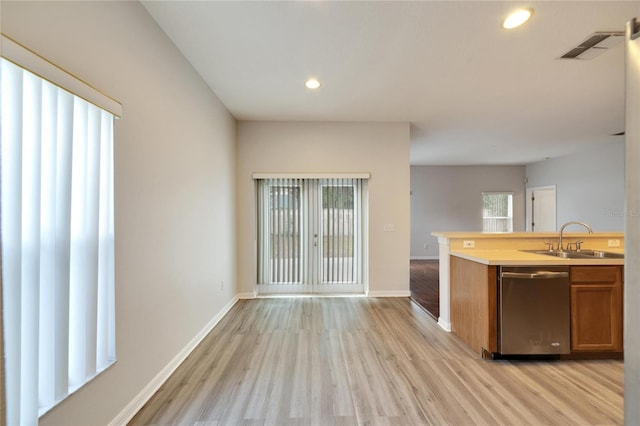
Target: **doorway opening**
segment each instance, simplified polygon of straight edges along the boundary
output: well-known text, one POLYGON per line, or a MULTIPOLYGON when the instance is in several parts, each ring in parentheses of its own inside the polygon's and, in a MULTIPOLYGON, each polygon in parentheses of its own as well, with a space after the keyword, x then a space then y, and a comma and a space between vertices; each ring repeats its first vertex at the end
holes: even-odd
POLYGON ((419 305, 431 316, 437 321, 439 317, 439 259, 410 259, 410 289, 411 299, 419 305))

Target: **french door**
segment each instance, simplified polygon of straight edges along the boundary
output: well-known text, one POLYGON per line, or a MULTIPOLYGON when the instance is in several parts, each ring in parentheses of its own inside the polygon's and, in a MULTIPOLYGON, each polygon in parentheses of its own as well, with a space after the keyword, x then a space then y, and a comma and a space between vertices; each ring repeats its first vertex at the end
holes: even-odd
POLYGON ((258 197, 258 293, 264 294, 275 293, 297 294, 302 293, 364 293, 362 274, 363 252, 363 192, 366 188, 366 180, 353 178, 310 179, 306 178, 257 179, 258 197))

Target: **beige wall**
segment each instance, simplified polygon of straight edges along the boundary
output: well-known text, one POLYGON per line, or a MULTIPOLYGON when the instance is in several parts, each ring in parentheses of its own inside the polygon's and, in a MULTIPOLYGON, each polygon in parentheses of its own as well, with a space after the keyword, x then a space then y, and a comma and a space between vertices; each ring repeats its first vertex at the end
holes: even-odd
POLYGON ((449 231, 481 232, 483 227, 482 212, 482 193, 495 191, 513 192, 513 231, 517 232, 525 230, 525 166, 512 165, 500 166, 411 166, 411 258, 437 258, 439 254, 437 238, 431 235, 432 232, 449 231))
POLYGON ((255 199, 252 172, 326 173, 370 172, 369 191, 369 290, 372 295, 409 294, 409 280, 410 207, 409 202, 409 123, 356 123, 240 122, 238 126, 237 165, 237 219, 238 253, 243 253, 238 259, 238 274, 239 292, 252 293, 256 285, 255 260, 255 199), (394 224, 395 232, 384 232, 384 224, 394 224))
POLYGON ((234 233, 235 175, 235 121, 138 2, 2 2, 0 6, 3 32, 67 69, 122 102, 125 117, 115 123, 115 190, 117 363, 43 417, 40 424, 79 425, 97 425, 109 423, 235 296, 235 237, 234 233))
POLYGON ((588 223, 595 232, 624 231, 625 207, 625 148, 624 137, 618 140, 608 140, 577 153, 526 165, 527 188, 531 188, 552 185, 556 185, 556 222, 558 230, 567 221, 582 221, 588 223))

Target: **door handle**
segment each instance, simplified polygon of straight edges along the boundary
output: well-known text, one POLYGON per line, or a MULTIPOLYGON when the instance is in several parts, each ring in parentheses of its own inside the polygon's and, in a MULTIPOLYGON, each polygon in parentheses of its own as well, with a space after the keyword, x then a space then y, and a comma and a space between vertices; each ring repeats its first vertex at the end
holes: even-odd
POLYGON ((542 279, 565 278, 570 275, 566 272, 542 271, 537 272, 524 273, 518 272, 503 272, 501 276, 504 278, 533 279, 542 279))

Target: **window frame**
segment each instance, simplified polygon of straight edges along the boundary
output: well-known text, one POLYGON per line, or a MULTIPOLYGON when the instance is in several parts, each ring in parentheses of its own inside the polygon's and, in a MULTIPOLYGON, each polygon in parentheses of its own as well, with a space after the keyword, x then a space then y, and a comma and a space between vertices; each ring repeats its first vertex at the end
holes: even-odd
POLYGON ((482 198, 481 210, 482 216, 482 232, 489 233, 506 233, 513 232, 513 207, 514 191, 482 191, 482 198), (486 205, 485 198, 488 196, 508 196, 507 202, 508 216, 491 216, 485 214, 486 209, 485 206, 486 205), (492 220, 497 221, 502 220, 506 220, 507 226, 505 231, 487 229, 487 220, 492 220))

